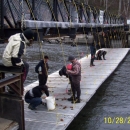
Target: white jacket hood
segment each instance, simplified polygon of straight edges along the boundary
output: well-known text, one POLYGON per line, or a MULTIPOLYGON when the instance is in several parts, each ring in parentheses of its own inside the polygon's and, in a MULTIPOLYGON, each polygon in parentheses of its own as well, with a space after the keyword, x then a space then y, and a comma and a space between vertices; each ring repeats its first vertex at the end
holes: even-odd
MULTIPOLYGON (((22 33, 23 38, 21 38, 20 33, 13 35, 7 40, 9 41, 4 51, 2 59, 4 65, 7 66, 12 66, 11 58, 13 57, 16 58, 18 57, 19 50, 21 45, 21 42, 24 43, 24 46, 22 55, 25 54, 26 50, 26 44, 30 41, 27 40, 23 34, 22 33)), ((22 61, 22 59, 20 65, 23 64, 22 61)))

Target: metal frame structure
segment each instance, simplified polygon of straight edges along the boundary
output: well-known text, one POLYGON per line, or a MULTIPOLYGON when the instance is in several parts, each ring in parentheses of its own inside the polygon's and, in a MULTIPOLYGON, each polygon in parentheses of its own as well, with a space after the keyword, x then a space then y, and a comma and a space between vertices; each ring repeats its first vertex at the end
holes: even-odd
MULTIPOLYGON (((22 4, 19 2, 23 2, 21 0, 17 0, 17 4, 15 4, 16 0, 0 0, 0 39, 4 40, 5 39, 9 38, 10 36, 11 35, 18 32, 22 32, 22 28, 21 27, 22 21, 21 21, 23 13, 24 13, 24 17, 26 12, 29 12, 30 18, 30 20, 41 21, 47 21, 44 18, 46 15, 47 10, 49 13, 50 21, 54 22, 70 22, 74 23, 77 21, 73 21, 76 19, 79 24, 83 23, 87 25, 88 24, 94 24, 96 25, 92 27, 94 32, 96 29, 94 28, 98 28, 98 31, 101 31, 102 29, 107 30, 116 26, 117 29, 122 28, 123 30, 124 26, 124 22, 123 18, 117 18, 116 16, 112 15, 108 12, 105 12, 103 18, 104 16, 104 20, 103 24, 100 24, 99 19, 99 10, 93 7, 91 7, 82 3, 76 2, 76 0, 75 1, 76 7, 77 5, 78 12, 76 12, 76 10, 74 6, 73 0, 60 0, 62 1, 56 0, 51 1, 49 0, 23 0, 25 6, 21 7, 22 4), (72 7, 75 11, 75 16, 72 16, 72 7), (40 11, 45 8, 46 9, 47 9, 45 13, 40 11), (60 5, 61 3, 64 8, 64 10, 63 10, 60 5), (40 14, 37 14, 39 10, 40 14), (10 14, 7 13, 10 12, 10 14)), ((83 33, 82 30, 83 26, 79 26, 77 29, 76 27, 62 28, 58 27, 59 31, 61 35, 71 35, 71 33, 83 33)), ((56 27, 42 27, 44 28, 38 30, 43 33, 41 34, 46 38, 48 33, 51 36, 55 35, 56 36, 58 32, 56 27)), ((91 30, 91 27, 84 27, 86 33, 91 30)), ((24 29, 27 27, 23 28, 24 29)))
POLYGON ((2 64, 0 62, 0 101, 1 99, 0 106, 0 117, 3 118, 15 121, 16 122, 19 124, 19 130, 25 130, 24 113, 24 108, 23 91, 22 73, 22 67, 6 67, 2 64), (5 85, 7 88, 7 86, 12 90, 11 93, 7 92, 5 88, 5 85), (13 75, 11 76, 7 76, 6 73, 10 73, 13 75))

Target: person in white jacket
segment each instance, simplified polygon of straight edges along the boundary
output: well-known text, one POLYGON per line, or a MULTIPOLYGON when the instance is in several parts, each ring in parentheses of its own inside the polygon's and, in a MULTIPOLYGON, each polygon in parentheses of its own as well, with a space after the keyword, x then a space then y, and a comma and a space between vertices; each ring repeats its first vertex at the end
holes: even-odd
POLYGON ((29 64, 22 60, 22 56, 25 55, 26 49, 26 45, 31 46, 34 38, 34 34, 32 30, 31 29, 27 29, 22 33, 18 33, 14 35, 11 36, 8 41, 9 41, 4 51, 2 58, 2 62, 5 66, 9 67, 7 66, 23 66, 24 70, 23 68, 24 75, 23 73, 23 82, 24 82, 27 76, 29 68, 29 64))

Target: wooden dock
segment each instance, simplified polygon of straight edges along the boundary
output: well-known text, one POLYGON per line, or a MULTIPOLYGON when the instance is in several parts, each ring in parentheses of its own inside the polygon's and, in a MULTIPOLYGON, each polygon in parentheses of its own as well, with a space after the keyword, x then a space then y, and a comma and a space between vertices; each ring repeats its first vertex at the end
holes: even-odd
MULTIPOLYGON (((126 54, 129 52, 129 48, 118 48, 114 49, 103 49, 107 51, 106 60, 95 60, 94 64, 97 66, 93 67, 89 67, 90 61, 90 55, 87 57, 82 58, 80 61, 82 68, 81 90, 81 103, 73 104, 66 99, 70 97, 66 91, 66 89, 68 85, 68 79, 64 76, 60 77, 58 71, 49 75, 48 81, 47 85, 51 88, 49 88, 50 94, 51 95, 55 96, 56 100, 56 109, 52 111, 48 111, 46 107, 46 106, 41 105, 37 107, 37 110, 33 111, 29 109, 28 108, 28 104, 25 103, 25 129, 28 130, 65 130, 68 126, 82 109, 86 104, 92 97, 96 92, 96 91, 101 85, 112 73, 117 67, 121 61, 125 58, 126 54)), ((38 85, 38 81, 35 82, 25 87, 25 92, 31 88, 36 87, 34 86, 38 85)), ((70 84, 69 87, 70 89, 70 84)))

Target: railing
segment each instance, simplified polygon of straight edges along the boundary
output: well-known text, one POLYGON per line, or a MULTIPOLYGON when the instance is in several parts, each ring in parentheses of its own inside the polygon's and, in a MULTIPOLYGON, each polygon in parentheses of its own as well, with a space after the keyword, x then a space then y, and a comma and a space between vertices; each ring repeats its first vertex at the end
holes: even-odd
POLYGON ((24 107, 23 94, 23 90, 22 73, 22 67, 6 67, 2 64, 0 64, 0 101, 1 99, 0 106, 0 117, 3 118, 15 121, 16 122, 19 124, 19 130, 25 130, 24 119, 24 107), (10 91, 6 90, 7 87, 11 90, 11 94, 10 91), (7 76, 7 73, 13 75, 11 76, 7 76))

